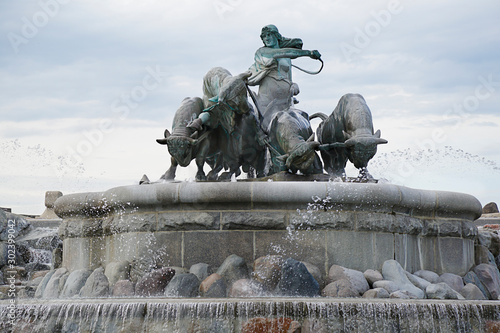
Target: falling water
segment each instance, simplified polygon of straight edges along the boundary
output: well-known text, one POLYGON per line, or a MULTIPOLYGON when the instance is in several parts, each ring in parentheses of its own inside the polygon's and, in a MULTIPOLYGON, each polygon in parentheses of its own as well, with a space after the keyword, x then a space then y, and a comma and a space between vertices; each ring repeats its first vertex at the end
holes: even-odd
MULTIPOLYGON (((222 300, 218 299, 167 299, 151 298, 137 299, 61 300, 53 303, 30 301, 16 307, 16 317, 12 332, 98 332, 163 332, 244 332, 257 327, 274 327, 273 332, 285 332, 293 323, 307 332, 484 332, 488 326, 500 324, 500 309, 497 303, 493 302, 415 300, 409 301, 400 300, 326 299, 281 298, 272 300, 264 298, 222 300)), ((0 315, 5 319, 9 309, 7 304, 0 303, 0 315)), ((10 329, 8 323, 3 322, 0 327, 4 332, 10 329)))

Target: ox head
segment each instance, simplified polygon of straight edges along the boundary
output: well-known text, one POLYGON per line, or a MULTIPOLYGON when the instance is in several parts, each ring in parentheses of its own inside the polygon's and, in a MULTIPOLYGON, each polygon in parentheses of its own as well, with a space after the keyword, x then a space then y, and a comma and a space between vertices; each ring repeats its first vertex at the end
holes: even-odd
POLYGON ((247 96, 246 81, 251 75, 251 71, 247 71, 238 75, 228 78, 224 82, 224 83, 220 89, 218 97, 218 102, 223 103, 229 106, 233 111, 246 114, 250 111, 250 109, 247 96))
POLYGON ((280 156, 277 159, 285 164, 288 170, 294 168, 301 171, 301 172, 306 173, 313 163, 316 157, 315 151, 319 149, 320 143, 314 140, 314 135, 315 134, 311 135, 307 141, 299 143, 293 150, 291 153, 280 156))
POLYGON ((191 137, 179 136, 172 136, 167 129, 164 134, 165 138, 156 140, 159 144, 166 145, 171 156, 176 160, 179 165, 183 167, 187 167, 190 163, 194 157, 193 156, 194 149, 198 144, 199 141, 196 138, 198 133, 196 132, 191 135, 191 137))
POLYGON ((358 169, 362 168, 366 168, 369 161, 376 153, 378 144, 385 144, 389 142, 384 139, 380 138, 381 134, 379 129, 376 133, 370 136, 349 136, 348 133, 344 132, 344 136, 348 139, 344 143, 349 159, 354 165, 358 169))

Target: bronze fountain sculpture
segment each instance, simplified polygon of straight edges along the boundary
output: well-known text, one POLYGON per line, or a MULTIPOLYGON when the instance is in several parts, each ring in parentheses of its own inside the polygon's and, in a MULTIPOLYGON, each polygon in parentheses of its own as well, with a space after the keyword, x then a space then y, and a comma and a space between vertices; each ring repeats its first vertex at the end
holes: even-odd
POLYGON ((298 173, 305 175, 322 175, 324 167, 330 177, 346 177, 344 169, 348 159, 361 171, 357 181, 369 181, 373 179, 367 170, 368 161, 375 155, 378 144, 388 143, 380 137, 380 131, 374 133, 371 112, 362 96, 358 94, 345 94, 330 117, 318 112, 311 116, 294 106, 298 102, 295 97, 299 92, 299 86, 292 81, 292 67, 300 68, 292 64, 291 60, 300 57, 308 57, 321 61, 322 67, 316 72, 304 71, 310 74, 318 74, 324 66, 318 50, 302 50, 302 39, 282 37, 275 25, 268 25, 262 28, 261 36, 264 46, 256 50, 254 63, 247 72, 234 76, 224 68, 218 67, 210 69, 203 79, 203 98, 186 98, 174 117, 172 132, 165 130, 165 138, 156 140, 161 144, 166 144, 172 157, 171 167, 161 178, 168 180, 174 179, 176 165, 186 166, 195 158, 198 169, 195 180, 226 180, 241 173, 240 167, 249 174, 249 178, 260 178, 281 172, 298 173), (322 119, 317 131, 318 141, 315 141, 310 119, 318 117, 322 119), (204 162, 212 168, 207 178, 203 171, 204 162), (248 86, 259 86, 258 93, 254 93, 248 86), (249 101, 248 95, 253 100, 254 108, 249 101), (223 168, 230 171, 218 174, 223 168), (322 161, 316 151, 321 151, 322 161))

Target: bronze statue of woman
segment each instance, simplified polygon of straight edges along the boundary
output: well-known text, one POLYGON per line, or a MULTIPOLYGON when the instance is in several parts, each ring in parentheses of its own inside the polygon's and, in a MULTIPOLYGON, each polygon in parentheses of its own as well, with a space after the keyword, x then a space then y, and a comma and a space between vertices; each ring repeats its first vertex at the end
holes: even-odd
POLYGON ((257 99, 258 105, 263 117, 263 129, 267 127, 274 113, 288 109, 292 104, 292 99, 299 91, 298 87, 292 80, 292 65, 291 60, 300 57, 309 57, 313 59, 320 59, 321 55, 317 50, 302 50, 302 40, 297 38, 292 39, 283 37, 279 32, 276 26, 272 25, 263 26, 260 37, 265 45, 258 49, 255 54, 255 62, 249 69, 252 74, 248 79, 248 84, 252 86, 257 84, 259 87, 257 99))

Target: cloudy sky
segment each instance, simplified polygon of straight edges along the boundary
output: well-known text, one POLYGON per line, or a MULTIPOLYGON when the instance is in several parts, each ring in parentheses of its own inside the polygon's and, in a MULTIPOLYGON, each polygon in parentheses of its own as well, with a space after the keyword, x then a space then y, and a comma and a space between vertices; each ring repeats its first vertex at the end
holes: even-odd
MULTIPOLYGON (((202 76, 212 67, 223 66, 234 74, 245 71, 253 62, 254 53, 262 44, 259 37, 262 26, 275 23, 284 36, 302 38, 305 49, 319 49, 325 64, 324 70, 316 77, 294 71, 294 80, 301 88, 299 107, 311 114, 319 111, 330 114, 343 94, 353 92, 362 93, 371 109, 375 126, 390 143, 379 147, 379 152, 369 165, 372 175, 392 183, 418 188, 457 191, 473 194, 484 204, 491 201, 500 202, 500 32, 498 0, 481 0, 474 2, 463 0, 284 1, 217 0, 213 1, 119 0, 26 0, 0 2, 0 204, 19 213, 40 214, 44 209, 44 192, 57 189, 65 193, 106 190, 112 187, 137 183, 144 173, 152 180, 158 179, 171 163, 166 149, 155 142, 171 124, 172 116, 184 97, 201 95, 202 76)), ((313 70, 319 67, 318 62, 307 58, 294 61, 300 66, 313 70)), ((192 168, 177 171, 179 181, 195 177, 192 168)), ((347 175, 356 176, 358 172, 351 167, 347 175)))

